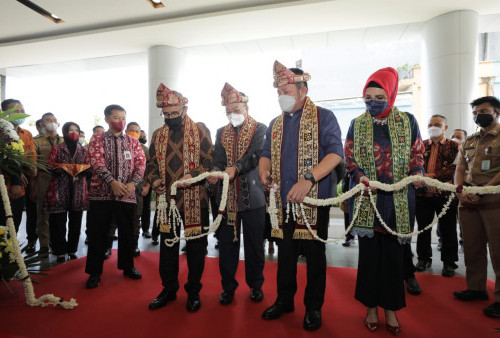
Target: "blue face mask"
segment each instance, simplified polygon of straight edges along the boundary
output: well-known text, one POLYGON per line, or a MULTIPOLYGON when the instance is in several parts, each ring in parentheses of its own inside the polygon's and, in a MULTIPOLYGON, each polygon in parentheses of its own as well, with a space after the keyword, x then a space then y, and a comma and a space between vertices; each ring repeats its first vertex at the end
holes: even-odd
POLYGON ((23 119, 18 119, 10 122, 14 123, 12 124, 20 125, 24 123, 26 119, 27 118, 21 118, 23 119))
POLYGON ((388 106, 388 101, 383 101, 372 100, 368 101, 365 101, 365 104, 368 111, 372 116, 376 116, 381 114, 382 113, 386 110, 388 106))

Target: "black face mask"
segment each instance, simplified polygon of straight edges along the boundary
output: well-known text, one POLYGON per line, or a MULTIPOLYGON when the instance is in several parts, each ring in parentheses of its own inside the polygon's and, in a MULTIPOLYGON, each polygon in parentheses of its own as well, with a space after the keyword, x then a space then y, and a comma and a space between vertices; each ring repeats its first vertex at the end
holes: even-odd
POLYGON ((479 127, 484 128, 490 126, 494 119, 493 115, 489 114, 478 114, 474 116, 474 121, 479 127))
POLYGON ((182 116, 178 116, 180 117, 173 118, 167 119, 169 118, 165 118, 165 123, 169 128, 173 130, 177 130, 181 128, 182 126, 182 116))
POLYGON ((139 142, 142 144, 146 144, 147 142, 147 140, 143 138, 139 138, 139 142))

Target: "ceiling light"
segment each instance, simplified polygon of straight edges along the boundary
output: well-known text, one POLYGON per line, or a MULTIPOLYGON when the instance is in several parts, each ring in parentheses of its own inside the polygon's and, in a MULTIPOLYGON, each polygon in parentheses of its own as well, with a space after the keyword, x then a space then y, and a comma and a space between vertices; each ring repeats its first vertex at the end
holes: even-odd
POLYGON ((162 0, 147 0, 147 1, 150 5, 156 9, 165 7, 165 5, 160 1, 162 0))
POLYGON ((51 13, 43 8, 28 0, 15 0, 18 2, 22 4, 36 12, 41 15, 54 22, 55 23, 64 23, 64 21, 56 15, 52 13, 51 13))

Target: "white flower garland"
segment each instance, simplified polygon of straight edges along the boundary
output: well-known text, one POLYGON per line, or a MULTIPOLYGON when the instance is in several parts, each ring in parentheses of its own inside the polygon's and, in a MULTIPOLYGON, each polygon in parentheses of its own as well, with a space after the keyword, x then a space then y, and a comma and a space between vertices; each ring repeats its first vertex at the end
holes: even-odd
MULTIPOLYGON (((376 215, 383 227, 392 235, 402 238, 408 238, 422 233, 432 228, 437 221, 446 214, 452 201, 456 197, 455 192, 460 192, 466 194, 496 194, 500 193, 500 186, 486 186, 482 187, 464 186, 459 186, 443 182, 427 177, 413 175, 407 177, 395 184, 387 184, 376 181, 370 181, 370 186, 385 191, 391 192, 403 189, 405 186, 420 181, 426 182, 426 185, 435 187, 442 191, 452 192, 443 208, 436 218, 428 225, 421 230, 408 234, 402 234, 390 229, 381 216, 377 208, 371 189, 368 189, 369 198, 376 215)), ((314 233, 306 216, 304 211, 303 204, 307 204, 317 206, 331 206, 339 203, 352 197, 358 193, 364 191, 366 187, 363 183, 360 183, 348 191, 335 198, 323 199, 314 199, 306 196, 302 204, 292 203, 291 209, 288 202, 286 211, 287 215, 285 223, 289 220, 290 210, 295 221, 299 207, 308 230, 315 239, 325 243, 337 242, 337 240, 323 240, 314 233)), ((276 184, 271 188, 270 197, 270 204, 268 210, 270 216, 272 228, 279 229, 275 194, 279 192, 276 184)), ((350 232, 358 215, 362 200, 365 196, 361 195, 355 207, 351 223, 344 233, 344 236, 350 232)))
MULTIPOLYGON (((28 273, 24 260, 22 256, 20 247, 17 239, 17 235, 12 217, 7 217, 6 223, 8 227, 4 228, 9 232, 13 247, 12 247, 15 259, 19 267, 19 273, 21 277, 25 291, 25 295, 27 304, 33 307, 36 306, 46 307, 50 305, 54 306, 58 305, 66 309, 72 309, 78 305, 75 299, 71 297, 70 301, 65 301, 61 298, 57 297, 52 294, 46 294, 36 299, 31 279, 28 273)), ((7 190, 5 183, 4 176, 0 174, 0 191, 2 198, 5 211, 5 215, 12 215, 12 213, 7 190)))
POLYGON ((171 247, 181 240, 193 240, 207 236, 211 233, 213 233, 217 230, 221 223, 226 206, 228 196, 229 176, 226 172, 216 171, 218 172, 205 172, 193 178, 177 181, 172 184, 170 195, 171 196, 168 216, 166 210, 167 206, 165 194, 160 195, 158 205, 157 224, 160 224, 160 214, 162 218, 161 221, 166 223, 168 217, 172 218, 171 226, 171 230, 175 236, 171 239, 165 239, 165 245, 171 247), (218 177, 223 179, 223 184, 221 198, 221 202, 219 208, 218 215, 211 225, 205 228, 208 232, 197 235, 186 237, 177 237, 176 226, 182 226, 183 222, 181 215, 176 204, 175 197, 177 194, 177 183, 186 183, 193 184, 205 179, 210 176, 211 177, 218 177))

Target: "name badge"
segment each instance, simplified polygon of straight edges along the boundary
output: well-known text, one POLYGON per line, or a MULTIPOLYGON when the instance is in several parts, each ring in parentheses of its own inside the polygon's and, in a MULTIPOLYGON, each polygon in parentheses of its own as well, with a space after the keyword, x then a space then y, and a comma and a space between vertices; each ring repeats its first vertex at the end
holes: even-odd
POLYGON ((482 160, 481 163, 481 169, 482 171, 486 171, 490 170, 490 160, 482 160))
POLYGON ((129 150, 125 150, 127 151, 124 151, 124 156, 125 160, 132 160, 131 152, 129 150))

